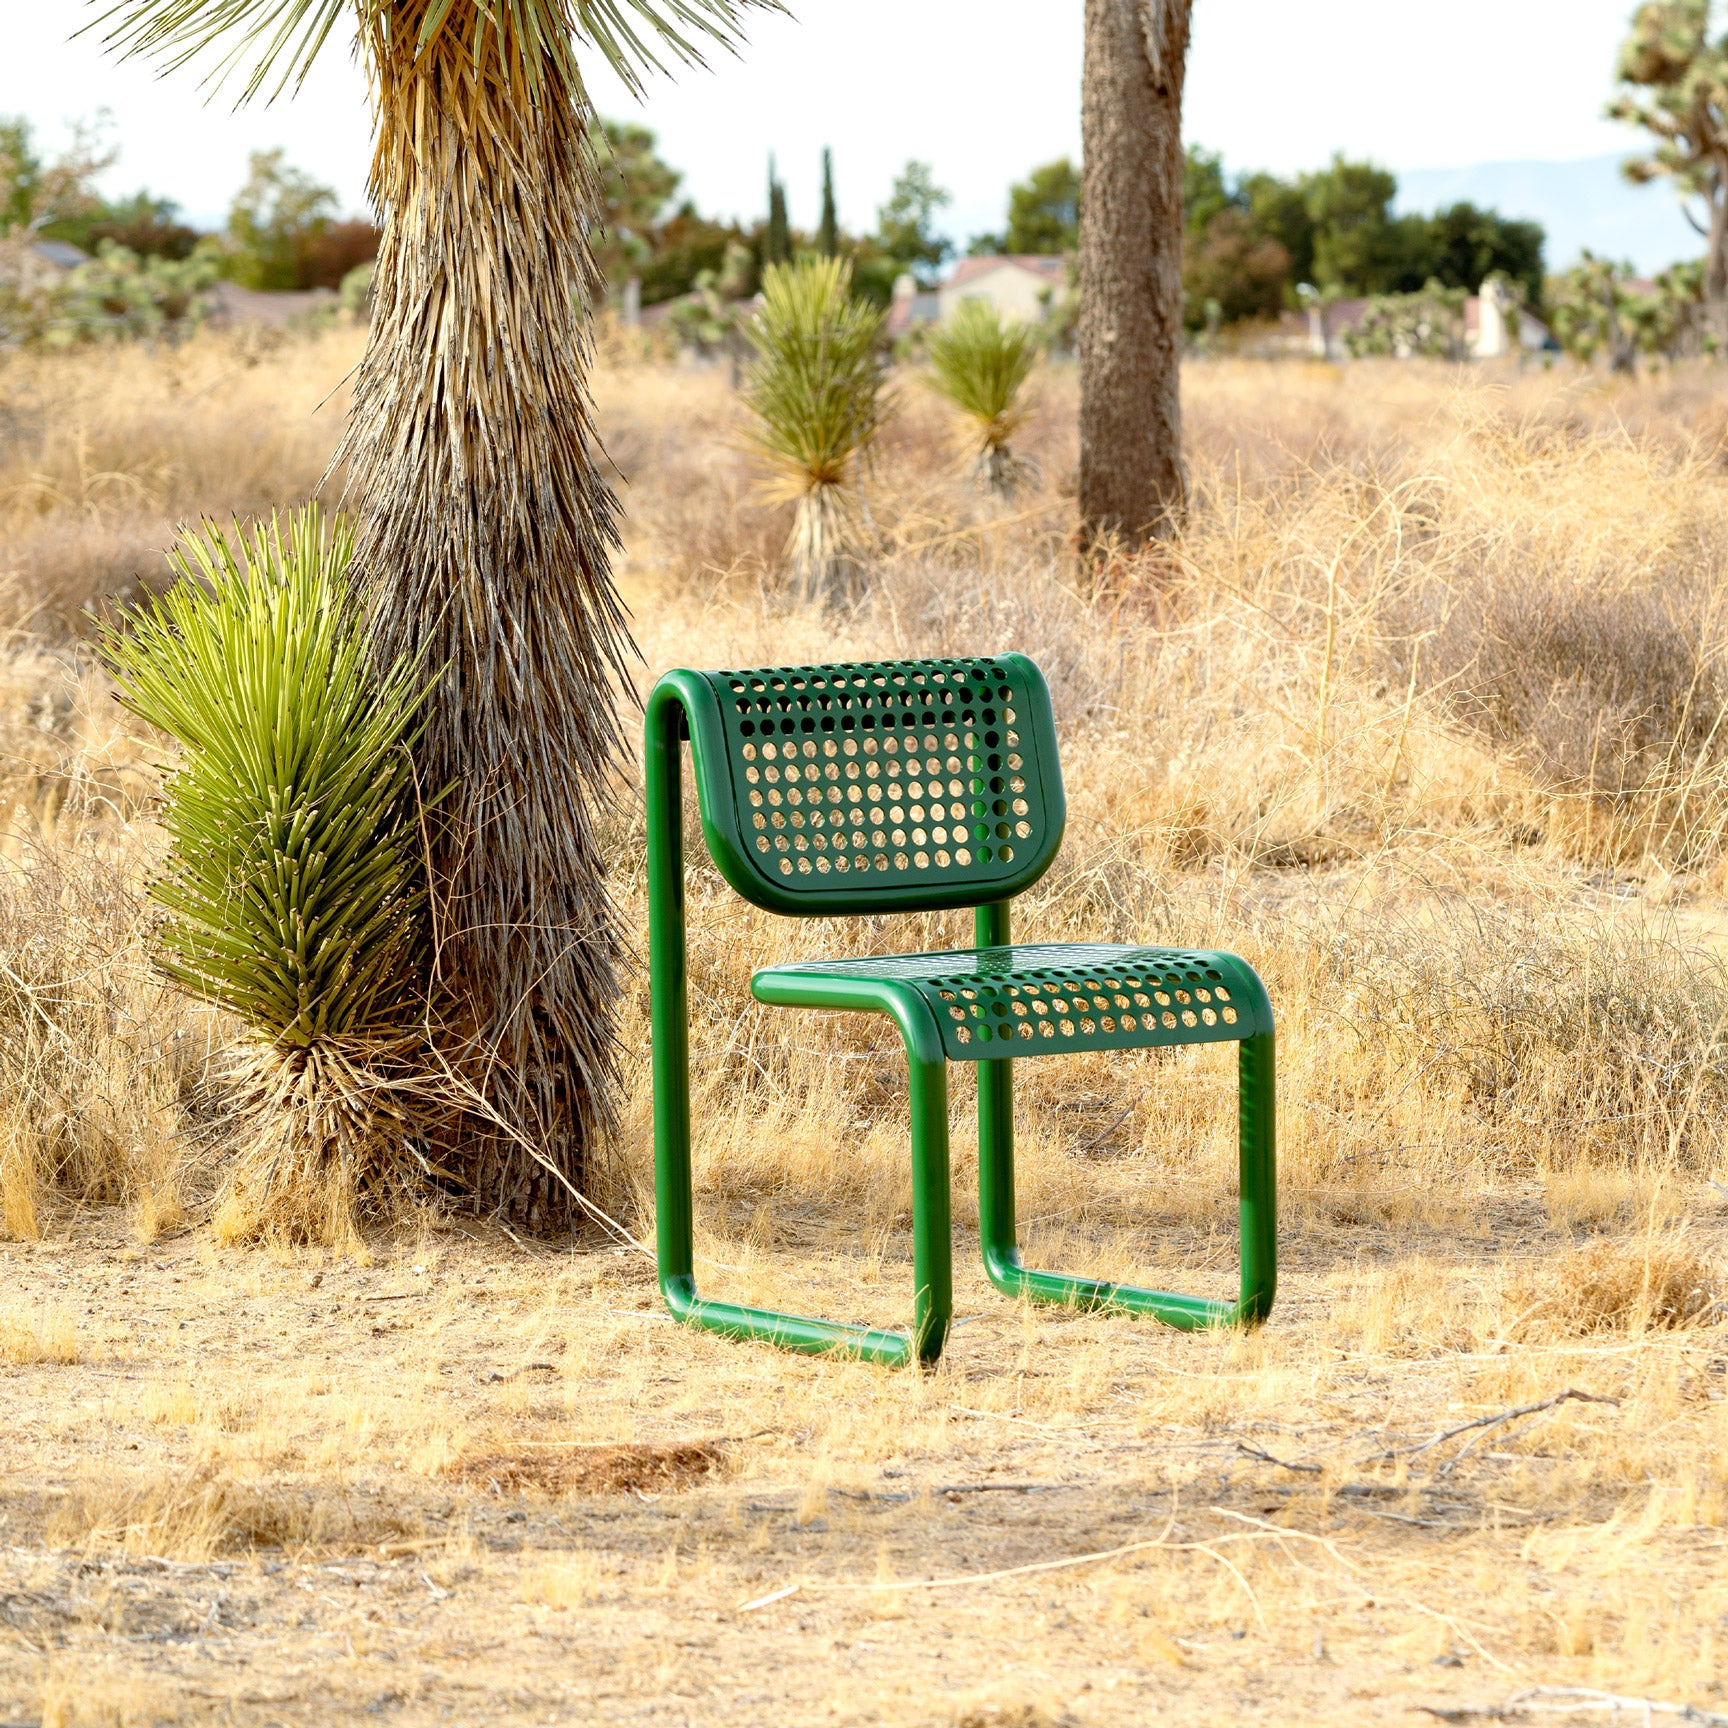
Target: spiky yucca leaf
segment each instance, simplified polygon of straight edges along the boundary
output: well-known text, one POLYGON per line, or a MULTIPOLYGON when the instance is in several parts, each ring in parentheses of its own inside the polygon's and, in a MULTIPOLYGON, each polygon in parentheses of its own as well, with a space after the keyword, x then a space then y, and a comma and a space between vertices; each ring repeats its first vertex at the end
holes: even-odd
POLYGON ((291 1065, 321 1044, 338 1044, 358 1055, 411 1038, 422 1004, 421 944, 425 897, 409 747, 419 723, 420 682, 405 665, 379 679, 346 582, 352 534, 311 507, 245 536, 208 526, 169 554, 181 580, 104 634, 104 651, 128 708, 181 743, 184 759, 166 780, 163 818, 172 846, 150 893, 168 914, 157 935, 162 971, 188 990, 235 1013, 254 1040, 291 1065))
POLYGON ((772 469, 768 495, 797 501, 798 512, 789 549, 797 580, 810 598, 831 590, 851 537, 850 492, 856 482, 859 463, 885 424, 890 407, 878 354, 884 314, 851 294, 850 265, 841 259, 820 259, 770 267, 764 274, 761 306, 748 332, 757 355, 745 378, 743 398, 757 419, 751 438, 772 469))
POLYGON ((817 259, 769 267, 763 277, 760 308, 749 332, 757 356, 745 380, 744 398, 758 420, 753 442, 768 456, 791 494, 847 481, 855 461, 879 433, 887 414, 878 350, 884 314, 851 294, 850 265, 841 259, 817 259))
MULTIPOLYGON (((412 40, 403 45, 412 54, 426 50, 447 28, 461 32, 479 54, 488 30, 510 39, 522 56, 527 79, 536 86, 547 69, 567 78, 576 76, 573 38, 589 42, 632 92, 640 95, 644 71, 665 70, 657 44, 679 61, 701 65, 703 41, 734 49, 740 37, 740 15, 747 10, 784 11, 782 0, 434 0, 418 9, 412 40)), ((95 23, 112 25, 104 40, 124 53, 160 56, 171 70, 227 43, 213 70, 218 81, 250 57, 242 99, 253 97, 281 67, 271 94, 301 82, 344 13, 353 10, 360 34, 390 33, 402 0, 122 0, 101 13, 95 23)))
POLYGON ((980 473, 996 490, 1012 490, 1016 465, 1007 445, 1027 414, 1021 393, 1036 361, 1036 340, 1030 328, 1018 320, 1004 319, 995 306, 981 299, 967 299, 931 336, 927 345, 936 389, 964 415, 976 440, 980 473))

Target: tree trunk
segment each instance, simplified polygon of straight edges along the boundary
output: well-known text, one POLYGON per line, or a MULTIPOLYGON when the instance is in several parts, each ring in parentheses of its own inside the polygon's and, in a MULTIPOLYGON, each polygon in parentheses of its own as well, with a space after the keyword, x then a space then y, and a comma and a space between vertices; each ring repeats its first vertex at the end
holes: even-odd
POLYGON ((1710 202, 1710 218, 1702 296, 1704 302, 1706 326, 1716 338, 1718 357, 1728 357, 1728 159, 1718 158, 1710 202))
POLYGON ((371 607, 379 656, 414 655, 438 686, 415 761, 425 796, 449 788, 429 827, 437 920, 436 1041, 466 1105, 438 1152, 480 1204, 542 1227, 567 1219, 597 1134, 611 1120, 619 942, 605 887, 599 816, 619 747, 614 685, 632 648, 609 570, 617 507, 595 460, 588 385, 590 311, 602 287, 585 239, 601 203, 588 143, 589 106, 572 64, 548 58, 531 78, 504 22, 446 26, 417 60, 413 52, 427 0, 378 9, 366 41, 379 124, 371 191, 383 219, 371 331, 342 452, 358 514, 355 568, 371 607))
POLYGON ((1172 530, 1185 500, 1181 457, 1179 371, 1183 332, 1182 249, 1183 238, 1181 108, 1191 0, 1086 0, 1082 122, 1084 161, 1080 216, 1080 288, 1079 345, 1081 382, 1079 500, 1083 546, 1110 539, 1131 548, 1172 530))

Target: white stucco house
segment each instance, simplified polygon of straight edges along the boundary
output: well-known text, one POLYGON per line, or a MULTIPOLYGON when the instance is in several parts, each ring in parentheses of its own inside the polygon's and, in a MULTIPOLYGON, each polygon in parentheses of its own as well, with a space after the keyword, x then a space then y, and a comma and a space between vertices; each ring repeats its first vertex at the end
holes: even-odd
POLYGON ((1031 323, 1044 319, 1054 298, 1065 290, 1067 264, 1061 255, 986 255, 960 259, 937 291, 939 317, 946 319, 966 299, 980 299, 990 302, 1004 316, 1031 323))
POLYGON ((1554 339, 1546 324, 1518 304, 1502 281, 1492 278, 1483 283, 1480 294, 1466 301, 1467 337, 1472 357, 1478 359, 1500 358, 1518 351, 1536 352, 1554 346, 1554 339))
POLYGON ((1004 318, 1035 324, 1047 318, 1054 302, 1068 292, 1066 259, 1059 255, 984 255, 962 258, 934 290, 921 289, 910 275, 902 275, 895 284, 888 328, 895 337, 912 328, 948 319, 963 301, 977 299, 991 303, 1004 318))

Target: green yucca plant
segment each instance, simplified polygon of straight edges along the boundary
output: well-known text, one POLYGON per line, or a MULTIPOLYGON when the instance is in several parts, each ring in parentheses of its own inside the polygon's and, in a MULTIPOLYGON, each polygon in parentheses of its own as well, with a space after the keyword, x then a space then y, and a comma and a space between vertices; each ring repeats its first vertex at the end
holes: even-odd
POLYGON ((332 1240, 349 1232, 363 1189, 391 1176, 409 1126, 403 1098, 410 1059, 423 1038, 427 901, 410 748, 421 721, 424 685, 407 663, 379 676, 348 582, 352 532, 312 507, 231 537, 209 523, 168 555, 180 580, 103 632, 103 651, 126 707, 179 742, 183 757, 165 781, 163 816, 171 847, 148 892, 165 913, 155 936, 156 963, 176 984, 236 1015, 246 1032, 243 1094, 255 1131, 236 1168, 224 1212, 231 1232, 277 1227, 332 1240))
POLYGON ((752 440, 771 466, 770 496, 796 501, 796 515, 787 553, 803 598, 831 599, 855 565, 857 483, 861 461, 885 423, 889 408, 878 354, 884 315, 852 294, 850 264, 840 259, 817 259, 770 267, 764 274, 761 306, 749 333, 757 355, 745 379, 744 398, 757 420, 752 440))
POLYGON ((1010 494, 1021 471, 1008 442, 1029 412, 1021 393, 1037 357, 1035 333, 1021 321, 1003 318, 995 306, 981 299, 967 299, 932 335, 927 343, 935 387, 963 415, 976 442, 979 476, 992 491, 1010 494))

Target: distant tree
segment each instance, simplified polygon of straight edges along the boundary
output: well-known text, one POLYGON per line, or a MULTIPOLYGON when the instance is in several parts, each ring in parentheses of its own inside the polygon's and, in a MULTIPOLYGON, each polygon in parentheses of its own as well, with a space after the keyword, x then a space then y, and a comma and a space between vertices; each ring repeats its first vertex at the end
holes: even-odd
POLYGON ((731 247, 742 243, 751 257, 751 294, 755 291, 755 273, 759 254, 766 251, 768 232, 766 224, 758 225, 754 239, 736 224, 727 224, 702 216, 691 202, 686 201, 657 227, 652 252, 639 269, 643 305, 659 304, 691 292, 704 272, 721 272, 731 247))
POLYGON ((1284 306, 1290 271, 1289 255, 1280 242, 1261 230, 1251 213, 1230 204, 1216 212, 1198 235, 1190 229, 1183 264, 1186 327, 1194 332, 1207 326, 1210 307, 1217 322, 1228 323, 1256 317, 1276 317, 1284 306))
POLYGON ((771 153, 768 168, 768 213, 761 244, 761 263, 764 268, 789 261, 792 255, 792 242, 784 186, 778 176, 776 162, 771 153))
POLYGON ((1252 210, 1242 181, 1232 187, 1220 155, 1191 144, 1184 154, 1183 197, 1185 237, 1183 272, 1185 326, 1194 332, 1251 317, 1275 316, 1285 303, 1291 259, 1284 245, 1262 227, 1252 210))
POLYGON ((887 308, 891 302, 895 283, 906 272, 902 262, 885 252, 874 235, 867 235, 844 244, 852 266, 852 288, 855 295, 880 308, 887 308))
POLYGON ((93 182, 117 160, 118 150, 104 141, 108 118, 104 112, 93 121, 75 122, 67 147, 53 159, 44 159, 37 150, 30 121, 22 117, 0 117, 0 236, 28 232, 42 234, 55 226, 95 216, 104 206, 93 182))
POLYGON ((1336 156, 1326 168, 1290 182, 1265 172, 1229 179, 1219 155, 1191 145, 1184 162, 1186 320, 1190 329, 1202 328, 1205 304, 1213 301, 1219 321, 1263 314, 1294 303, 1300 283, 1351 295, 1425 294, 1429 283, 1473 293, 1491 273, 1517 284, 1525 305, 1542 303, 1544 235, 1540 225, 1460 202, 1433 215, 1392 215, 1397 180, 1386 170, 1336 156), (1281 285, 1274 282, 1280 252, 1284 260, 1281 285))
POLYGON ((1081 538, 1086 548, 1112 538, 1133 546, 1170 531, 1184 507, 1179 374, 1183 334, 1183 185, 1186 163, 1181 137, 1181 110, 1190 23, 1190 0, 1086 0, 1082 91, 1083 183, 1080 206, 1079 271, 1080 452, 1078 486, 1081 538))
POLYGON ((824 257, 832 258, 838 256, 840 249, 840 237, 833 180, 832 153, 831 148, 825 147, 822 154, 822 206, 816 246, 824 257))
POLYGON ((926 284, 933 279, 935 270, 952 254, 952 243, 934 230, 935 214, 951 201, 952 194, 935 183, 930 165, 910 159, 896 178, 887 201, 879 208, 876 239, 881 251, 926 284))
POLYGON ((1397 189, 1394 175, 1371 164, 1350 162, 1337 154, 1326 169, 1301 176, 1298 182, 1313 226, 1313 280, 1317 286, 1372 296, 1421 286, 1422 275, 1410 282, 1413 231, 1390 216, 1390 206, 1397 189))
POLYGON ((93 182, 118 159, 118 149, 104 141, 107 119, 76 123, 67 151, 45 163, 36 148, 31 124, 23 117, 0 117, 0 235, 24 229, 47 238, 64 240, 94 254, 102 241, 112 240, 140 258, 154 256, 180 260, 189 256, 200 239, 199 231, 178 222, 179 206, 167 198, 155 198, 143 190, 115 202, 99 195, 93 182))
POLYGON ((1183 207, 1185 228, 1192 234, 1202 234, 1215 217, 1227 209, 1241 207, 1244 201, 1239 192, 1231 189, 1226 178, 1222 157, 1197 145, 1190 145, 1185 152, 1183 168, 1183 207))
POLYGON ((603 232, 594 239, 594 258, 614 290, 621 287, 630 274, 639 275, 656 248, 658 220, 683 177, 658 157, 656 136, 651 129, 636 123, 602 119, 589 128, 604 202, 603 232))
POLYGON ((1475 293, 1489 276, 1499 273, 1518 286, 1525 304, 1532 307, 1542 304, 1545 232, 1538 222, 1509 219, 1463 201, 1440 211, 1426 221, 1426 275, 1445 286, 1475 293))
POLYGON ((1586 248, 1577 265, 1549 285, 1548 297, 1555 334, 1567 351, 1588 364, 1601 356, 1612 372, 1635 372, 1641 320, 1632 266, 1599 258, 1586 248))
POLYGON ((1728 31, 1712 34, 1713 0, 1652 0, 1638 7, 1616 67, 1622 90, 1608 105, 1609 116, 1644 129, 1655 137, 1654 149, 1625 163, 1625 174, 1636 183, 1669 177, 1682 199, 1682 210, 1707 243, 1702 291, 1710 326, 1719 344, 1728 343, 1728 31), (1689 206, 1694 198, 1704 206, 1702 220, 1689 206))
POLYGON ((329 223, 308 237, 300 255, 297 287, 339 289, 352 271, 373 261, 379 249, 380 233, 367 219, 355 219, 329 223))
POLYGON ((335 190, 287 164, 285 150, 279 148, 250 154, 248 176, 231 205, 227 226, 230 249, 228 268, 231 278, 244 287, 266 290, 296 289, 304 286, 308 251, 322 236, 339 210, 335 190))
POLYGON ((111 241, 143 259, 152 257, 181 262, 190 257, 202 238, 199 230, 179 220, 181 207, 171 199, 154 197, 145 189, 127 198, 106 204, 89 225, 89 240, 74 240, 92 252, 104 241, 111 241))
POLYGON ((1010 187, 1007 230, 998 249, 1009 253, 1049 255, 1071 253, 1078 247, 1080 175, 1069 158, 1064 157, 1033 169, 1026 179, 1010 187))
POLYGON ((1238 180, 1238 194, 1259 231, 1281 244, 1290 260, 1289 269, 1291 284, 1314 283, 1315 223, 1301 186, 1261 171, 1238 180))

